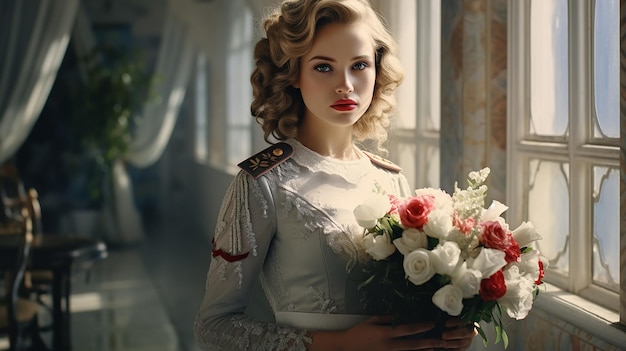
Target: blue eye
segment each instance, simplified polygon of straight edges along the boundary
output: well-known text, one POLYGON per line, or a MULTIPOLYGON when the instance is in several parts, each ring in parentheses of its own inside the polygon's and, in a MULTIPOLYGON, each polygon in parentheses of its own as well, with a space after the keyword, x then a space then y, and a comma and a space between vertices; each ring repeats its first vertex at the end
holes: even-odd
POLYGON ((332 69, 330 65, 326 64, 319 64, 314 67, 314 71, 315 70, 319 72, 328 72, 332 71, 332 69))
POLYGON ((358 70, 363 70, 370 66, 367 63, 363 62, 358 62, 353 65, 353 69, 358 70))

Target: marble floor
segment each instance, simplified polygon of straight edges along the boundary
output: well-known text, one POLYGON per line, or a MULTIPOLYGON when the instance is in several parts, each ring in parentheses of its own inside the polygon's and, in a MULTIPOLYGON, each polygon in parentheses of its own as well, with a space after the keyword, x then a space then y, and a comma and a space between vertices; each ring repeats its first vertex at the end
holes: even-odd
MULTIPOLYGON (((72 278, 71 311, 72 351, 197 351, 193 339, 192 324, 202 296, 210 249, 208 241, 192 235, 185 235, 188 231, 178 225, 169 225, 158 230, 150 229, 142 243, 128 247, 110 248, 109 257, 93 265, 87 276, 84 271, 75 271, 72 278)), ((8 348, 8 340, 0 338, 0 350, 8 348)), ((44 333, 44 338, 49 344, 50 334, 44 333)))

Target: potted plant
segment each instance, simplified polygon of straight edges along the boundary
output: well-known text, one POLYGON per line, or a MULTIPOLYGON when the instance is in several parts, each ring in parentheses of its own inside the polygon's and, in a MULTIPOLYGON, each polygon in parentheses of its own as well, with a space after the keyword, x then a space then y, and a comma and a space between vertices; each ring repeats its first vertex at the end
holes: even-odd
POLYGON ((82 59, 84 78, 73 91, 74 101, 71 128, 75 139, 74 184, 71 196, 75 205, 84 209, 107 212, 115 217, 116 211, 106 207, 116 205, 112 183, 114 168, 120 164, 129 150, 132 139, 132 133, 137 124, 139 117, 138 112, 150 96, 150 87, 152 79, 139 55, 121 47, 107 45, 97 47, 82 59))

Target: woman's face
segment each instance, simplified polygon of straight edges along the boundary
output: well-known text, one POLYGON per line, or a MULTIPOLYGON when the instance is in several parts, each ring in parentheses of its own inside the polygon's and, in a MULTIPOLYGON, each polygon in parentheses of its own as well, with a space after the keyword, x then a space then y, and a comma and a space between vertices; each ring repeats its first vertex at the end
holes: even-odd
POLYGON ((299 78, 294 86, 300 89, 306 108, 305 115, 305 124, 314 123, 318 128, 331 127, 351 127, 364 113, 368 108, 372 100, 376 76, 375 59, 375 48, 369 31, 365 24, 358 22, 353 24, 330 24, 323 27, 317 33, 310 51, 301 58, 300 73, 299 78))

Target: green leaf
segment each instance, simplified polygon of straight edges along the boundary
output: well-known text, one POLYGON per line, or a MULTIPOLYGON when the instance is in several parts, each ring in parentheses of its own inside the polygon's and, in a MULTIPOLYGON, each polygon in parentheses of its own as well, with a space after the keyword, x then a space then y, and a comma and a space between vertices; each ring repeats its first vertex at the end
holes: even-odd
POLYGON ((358 288, 359 290, 371 283, 376 277, 375 273, 374 275, 373 275, 362 283, 358 285, 358 288))
POLYGON ((477 329, 478 332, 481 337, 482 337, 484 346, 487 347, 488 345, 488 339, 482 327, 478 326, 477 329))
POLYGON ((503 327, 502 330, 502 338, 505 350, 507 348, 508 348, 509 343, 509 339, 507 334, 503 327))
POLYGON ((502 336, 503 330, 502 326, 498 324, 495 325, 496 336, 495 343, 497 343, 502 340, 502 336))

